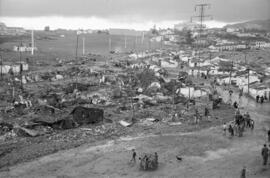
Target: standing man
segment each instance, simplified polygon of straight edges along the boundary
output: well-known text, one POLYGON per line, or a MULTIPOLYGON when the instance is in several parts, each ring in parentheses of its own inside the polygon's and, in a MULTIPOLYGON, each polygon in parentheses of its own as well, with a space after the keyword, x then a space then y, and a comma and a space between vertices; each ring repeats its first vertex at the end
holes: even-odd
POLYGON ((267 165, 268 158, 268 154, 269 150, 266 145, 265 143, 264 146, 262 149, 261 154, 263 158, 263 165, 267 165))

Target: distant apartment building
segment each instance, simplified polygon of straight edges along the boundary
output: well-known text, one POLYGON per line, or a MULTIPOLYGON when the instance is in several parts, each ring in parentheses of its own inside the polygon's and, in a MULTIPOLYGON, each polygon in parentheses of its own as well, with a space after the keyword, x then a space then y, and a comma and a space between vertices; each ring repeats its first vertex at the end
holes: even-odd
POLYGON ((7 28, 5 24, 0 22, 0 32, 5 31, 7 28))
POLYGON ((7 27, 7 30, 8 34, 15 35, 22 35, 26 33, 26 30, 20 27, 7 27))
POLYGON ((213 51, 228 51, 239 50, 243 50, 248 48, 248 45, 244 44, 217 44, 219 45, 214 45, 216 46, 212 45, 208 48, 213 51))
POLYGON ((255 46, 258 48, 269 48, 270 47, 270 43, 269 43, 262 41, 257 41, 256 43, 255 41, 255 46))
POLYGON ((26 33, 26 30, 20 27, 7 27, 4 23, 0 23, 0 35, 22 35, 26 33))

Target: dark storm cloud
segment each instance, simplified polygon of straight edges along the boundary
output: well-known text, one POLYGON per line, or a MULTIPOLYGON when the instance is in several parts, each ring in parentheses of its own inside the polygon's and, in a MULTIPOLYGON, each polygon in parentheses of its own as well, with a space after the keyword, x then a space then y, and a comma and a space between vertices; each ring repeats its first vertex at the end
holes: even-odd
POLYGON ((193 0, 0 0, 0 16, 9 17, 26 17, 49 16, 69 16, 92 17, 92 16, 109 19, 116 19, 120 21, 127 21, 131 20, 135 21, 148 20, 158 21, 167 20, 188 20, 192 15, 196 15, 194 11, 194 5, 199 2, 204 2, 211 3, 212 5, 208 12, 212 14, 216 20, 229 22, 252 19, 265 19, 270 18, 270 0, 208 0, 203 1, 193 0))

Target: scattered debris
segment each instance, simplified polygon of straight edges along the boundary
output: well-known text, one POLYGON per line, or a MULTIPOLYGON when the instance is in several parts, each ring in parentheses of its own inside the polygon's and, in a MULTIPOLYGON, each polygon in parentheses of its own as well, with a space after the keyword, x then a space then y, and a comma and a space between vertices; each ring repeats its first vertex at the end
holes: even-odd
POLYGON ((122 126, 127 127, 131 126, 132 124, 133 123, 129 123, 123 120, 120 120, 119 122, 122 126))

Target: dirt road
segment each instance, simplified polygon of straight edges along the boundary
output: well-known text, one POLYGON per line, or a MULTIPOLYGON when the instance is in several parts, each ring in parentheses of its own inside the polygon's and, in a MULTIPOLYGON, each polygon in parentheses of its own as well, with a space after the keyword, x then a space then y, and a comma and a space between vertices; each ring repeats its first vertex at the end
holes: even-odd
POLYGON ((269 105, 257 105, 252 101, 247 100, 242 102, 242 106, 249 109, 251 116, 257 122, 254 131, 248 130, 245 132, 243 137, 235 137, 231 139, 226 136, 222 135, 221 127, 215 127, 197 132, 156 135, 140 135, 137 137, 126 137, 101 143, 94 147, 85 146, 43 157, 37 160, 31 162, 20 164, 0 173, 0 177, 6 178, 11 177, 29 178, 46 177, 58 178, 81 177, 96 178, 103 177, 111 177, 115 178, 124 177, 165 177, 210 178, 235 178, 240 177, 240 171, 243 166, 247 166, 247 178, 270 178, 270 165, 264 168, 262 165, 262 161, 260 153, 262 145, 266 142, 266 135, 265 130, 269 121, 269 105), (138 162, 134 165, 129 163, 132 148, 136 149, 139 155, 145 152, 158 152, 159 156, 159 169, 155 171, 146 172, 138 170, 138 162), (176 159, 176 155, 183 157, 182 162, 176 159))

